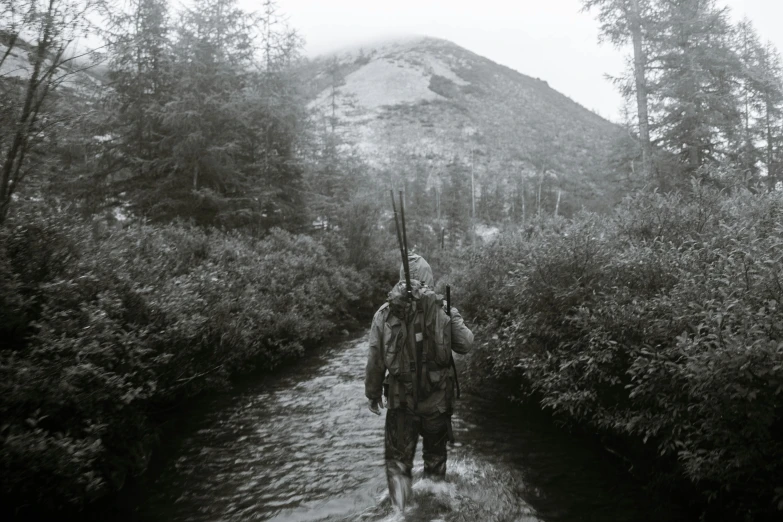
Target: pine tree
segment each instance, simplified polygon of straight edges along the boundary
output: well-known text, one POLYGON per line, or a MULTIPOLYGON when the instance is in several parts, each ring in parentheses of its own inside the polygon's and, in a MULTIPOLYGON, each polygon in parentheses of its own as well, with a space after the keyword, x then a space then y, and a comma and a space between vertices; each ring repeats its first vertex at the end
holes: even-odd
POLYGON ((758 56, 758 74, 756 78, 757 100, 757 111, 759 115, 759 123, 764 142, 763 161, 769 182, 773 186, 778 181, 783 181, 783 63, 779 51, 769 42, 760 48, 758 56))
POLYGON ((659 30, 654 43, 654 54, 650 57, 657 73, 650 82, 656 142, 679 156, 687 172, 694 172, 703 165, 725 159, 733 135, 740 126, 740 115, 734 84, 736 73, 740 68, 737 58, 731 47, 731 30, 725 9, 716 9, 714 0, 666 0, 661 6, 659 30))
POLYGON ((134 176, 124 184, 132 192, 136 210, 155 219, 168 219, 179 216, 195 218, 197 223, 264 230, 272 226, 301 222, 303 201, 297 142, 304 116, 304 107, 289 69, 301 43, 279 24, 263 17, 272 12, 273 3, 267 2, 261 16, 238 9, 235 0, 199 0, 184 10, 169 29, 162 0, 137 0, 136 9, 114 26, 127 29, 115 46, 120 52, 114 63, 114 78, 119 85, 116 108, 124 150, 120 155, 133 164, 134 176))
POLYGON ((294 66, 299 60, 304 41, 295 30, 290 29, 285 18, 280 12, 276 0, 263 0, 260 13, 256 18, 257 32, 253 32, 261 58, 257 65, 259 73, 254 79, 255 85, 247 91, 247 101, 254 115, 247 123, 245 130, 244 151, 251 152, 252 162, 246 163, 245 172, 253 185, 263 189, 258 196, 265 219, 265 226, 279 226, 298 227, 306 222, 303 171, 299 160, 300 136, 305 135, 306 104, 299 87, 301 82, 294 66))
POLYGON ((340 103, 339 88, 344 82, 339 61, 336 56, 330 60, 327 69, 329 96, 327 102, 314 117, 315 124, 311 125, 307 145, 305 181, 309 195, 308 207, 313 216, 330 226, 337 223, 341 208, 358 187, 356 178, 360 176, 356 166, 358 159, 352 152, 352 147, 345 139, 342 133, 342 124, 339 113, 340 103))
POLYGON ((130 171, 130 177, 156 177, 164 167, 169 151, 162 149, 163 131, 161 116, 164 106, 172 100, 174 81, 172 67, 168 5, 167 0, 131 0, 127 10, 109 10, 107 15, 111 24, 107 34, 108 45, 111 56, 108 75, 112 88, 106 93, 111 115, 106 124, 106 132, 117 137, 107 143, 106 154, 112 156, 130 171))
POLYGON ((602 37, 617 46, 623 46, 630 42, 633 50, 632 59, 633 72, 630 80, 619 80, 621 90, 626 97, 634 97, 636 101, 639 138, 642 155, 642 169, 645 175, 650 175, 654 171, 650 125, 648 90, 649 46, 650 34, 655 32, 653 0, 582 0, 584 10, 596 9, 601 26, 602 37))
POLYGON ((759 172, 759 167, 763 159, 763 150, 758 145, 764 136, 762 118, 763 107, 764 73, 762 63, 762 49, 757 35, 749 19, 744 19, 737 26, 735 32, 735 52, 739 60, 740 69, 737 73, 737 93, 741 118, 741 129, 737 132, 732 147, 734 162, 737 166, 746 180, 755 178, 759 172))
POLYGON ((184 12, 177 26, 177 38, 175 48, 177 82, 175 86, 177 96, 167 107, 167 122, 170 128, 178 167, 189 173, 193 190, 204 188, 220 191, 231 191, 233 167, 231 153, 236 146, 237 125, 233 118, 235 104, 239 102, 238 95, 252 82, 250 70, 253 64, 252 27, 246 13, 236 7, 234 0, 198 0, 191 9, 184 12))

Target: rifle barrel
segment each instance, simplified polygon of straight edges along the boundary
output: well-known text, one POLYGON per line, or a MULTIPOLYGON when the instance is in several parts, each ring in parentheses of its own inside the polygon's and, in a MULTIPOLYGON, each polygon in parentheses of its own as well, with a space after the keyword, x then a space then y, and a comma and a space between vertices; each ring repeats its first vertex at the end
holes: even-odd
POLYGON ((402 228, 403 266, 406 280, 406 288, 410 299, 413 298, 412 292, 408 254, 404 207, 404 202, 401 189, 399 192, 400 209, 402 228))
MULTIPOLYGON (((409 267, 407 261, 407 250, 402 233, 401 232, 393 190, 390 189, 390 193, 394 214, 394 218, 398 242, 403 264, 406 285, 406 289, 409 298, 412 298, 412 289, 410 281, 410 276, 409 267)), ((404 214, 403 216, 403 232, 404 230, 404 214)))
MULTIPOLYGON (((455 384, 456 388, 456 396, 458 400, 460 398, 461 392, 459 383, 457 370, 453 356, 450 357, 450 366, 454 373, 455 384)), ((446 285, 446 303, 447 309, 446 314, 451 317, 451 304, 450 285, 446 285)), ((452 327, 451 322, 448 326, 452 327)))

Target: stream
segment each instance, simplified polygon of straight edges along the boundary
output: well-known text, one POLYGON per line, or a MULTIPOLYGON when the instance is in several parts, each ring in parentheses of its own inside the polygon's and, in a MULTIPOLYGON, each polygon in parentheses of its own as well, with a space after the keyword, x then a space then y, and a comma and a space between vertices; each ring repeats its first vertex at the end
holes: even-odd
POLYGON ((129 520, 147 522, 266 521, 285 522, 370 520, 443 521, 605 522, 687 521, 678 508, 656 500, 601 448, 589 447, 583 441, 559 430, 543 415, 526 414, 521 409, 472 395, 465 396, 458 402, 453 422, 457 446, 449 449, 447 482, 435 483, 422 478, 421 447, 419 443, 414 470, 414 500, 404 513, 395 512, 388 499, 383 464, 383 419, 367 411, 363 382, 367 343, 367 334, 317 352, 278 374, 241 387, 238 391, 211 400, 206 409, 190 417, 161 468, 127 514, 129 520))

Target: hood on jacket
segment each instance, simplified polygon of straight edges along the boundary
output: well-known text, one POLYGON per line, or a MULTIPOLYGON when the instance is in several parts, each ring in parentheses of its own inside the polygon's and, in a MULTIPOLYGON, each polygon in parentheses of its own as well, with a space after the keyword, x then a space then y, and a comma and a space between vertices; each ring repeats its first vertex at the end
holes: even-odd
MULTIPOLYGON (((434 288, 434 276, 431 268, 427 261, 422 257, 416 254, 410 254, 408 257, 408 262, 410 270, 410 277, 423 283, 432 288, 434 288)), ((400 281, 404 281, 405 279, 404 267, 402 265, 400 271, 400 281)))

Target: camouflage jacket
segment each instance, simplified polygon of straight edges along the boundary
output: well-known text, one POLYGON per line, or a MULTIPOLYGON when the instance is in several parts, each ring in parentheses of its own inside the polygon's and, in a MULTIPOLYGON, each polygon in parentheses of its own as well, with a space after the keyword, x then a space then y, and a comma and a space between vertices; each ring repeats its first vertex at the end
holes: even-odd
POLYGON ((457 309, 452 307, 450 318, 445 312, 441 297, 428 289, 417 300, 417 307, 401 319, 392 314, 388 302, 379 308, 373 319, 369 337, 369 347, 365 378, 365 393, 367 398, 379 400, 384 392, 388 400, 388 407, 392 409, 403 407, 423 415, 439 413, 450 413, 453 407, 454 381, 450 361, 453 352, 466 355, 473 347, 473 334, 467 327, 457 309), (415 344, 416 321, 422 326, 417 329, 424 330, 420 379, 418 388, 414 390, 417 358, 415 344))

